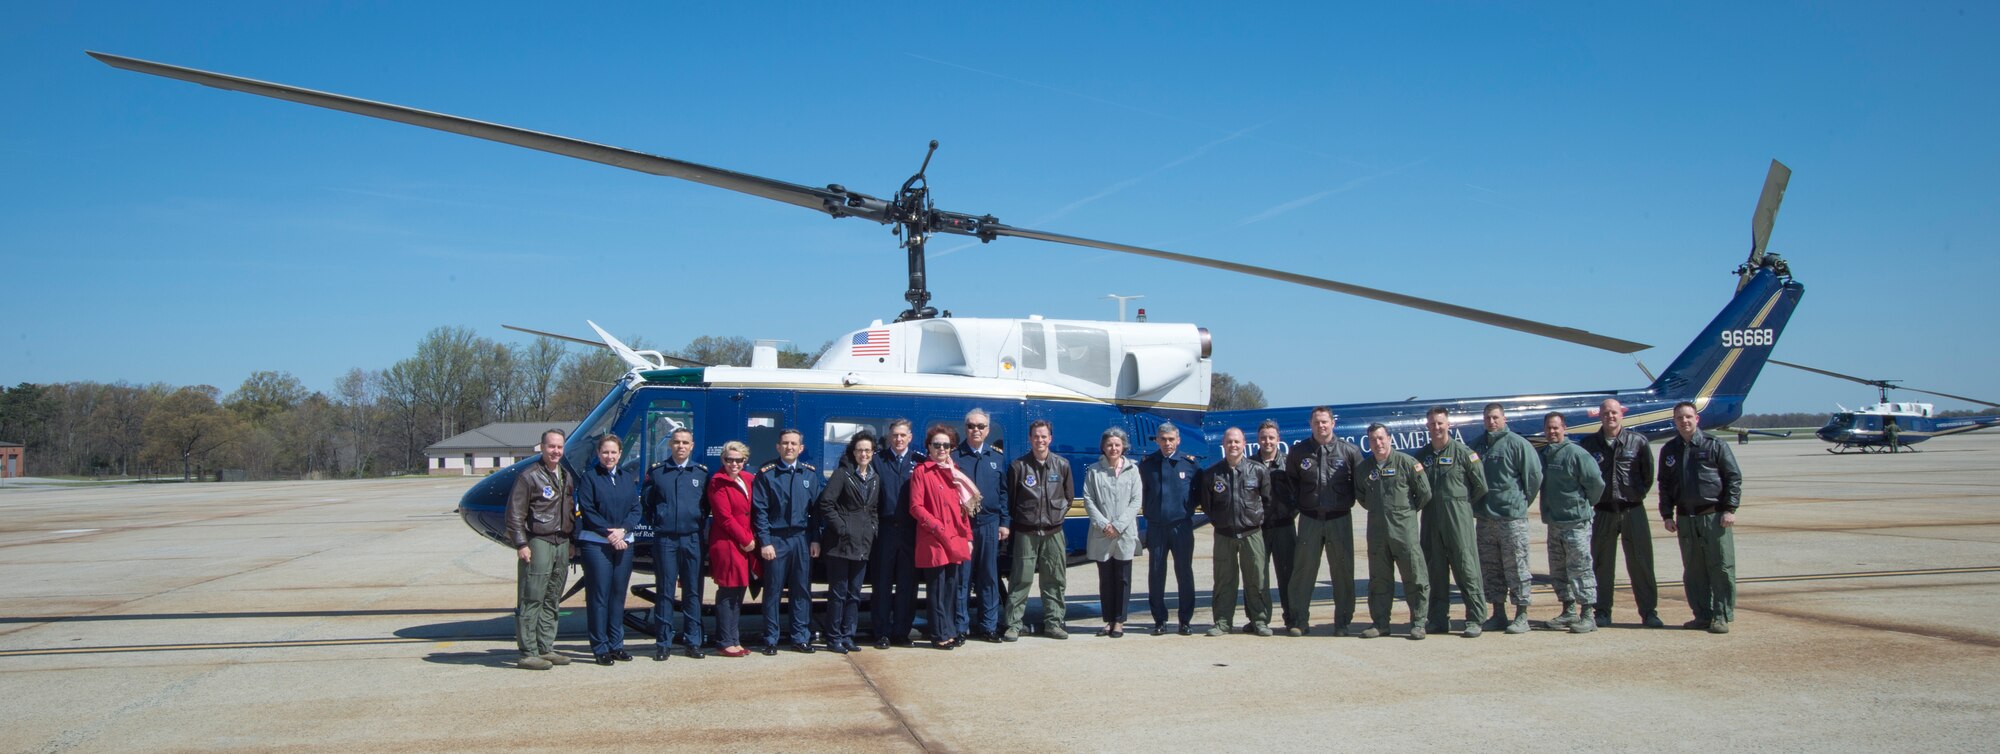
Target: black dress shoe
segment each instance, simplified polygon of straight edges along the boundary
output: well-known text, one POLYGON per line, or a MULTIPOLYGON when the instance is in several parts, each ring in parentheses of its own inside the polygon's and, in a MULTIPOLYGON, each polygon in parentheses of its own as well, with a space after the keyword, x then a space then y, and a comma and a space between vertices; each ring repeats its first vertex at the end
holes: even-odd
POLYGON ((892 641, 888 638, 878 638, 875 643, 875 648, 878 650, 887 650, 891 647, 892 641))
POLYGON ((999 635, 990 633, 983 633, 976 635, 980 640, 989 643, 999 643, 1003 642, 1003 638, 999 635))
POLYGON ((618 661, 631 661, 635 658, 623 648, 611 651, 611 656, 618 661))
POLYGON ((670 650, 667 648, 657 648, 653 659, 656 661, 667 661, 670 657, 670 650))
POLYGON ((613 656, 608 654, 596 654, 593 661, 600 666, 612 666, 615 662, 613 656))
POLYGON ((685 649, 686 656, 692 659, 702 659, 706 656, 704 651, 698 646, 690 644, 685 649))
POLYGON ((830 651, 835 653, 844 655, 849 653, 849 651, 845 644, 839 643, 830 643, 827 648, 830 651))
POLYGON ((790 647, 794 651, 803 654, 812 654, 817 651, 815 647, 808 643, 795 643, 790 647))
POLYGON ((758 651, 765 656, 774 656, 777 654, 778 650, 777 646, 768 644, 760 647, 758 651))
POLYGON ((1156 623, 1151 630, 1151 635, 1156 636, 1160 636, 1165 634, 1167 630, 1165 623, 1156 623))
POLYGON ((1183 623, 1178 626, 1178 635, 1187 636, 1192 634, 1190 625, 1186 623, 1183 623))

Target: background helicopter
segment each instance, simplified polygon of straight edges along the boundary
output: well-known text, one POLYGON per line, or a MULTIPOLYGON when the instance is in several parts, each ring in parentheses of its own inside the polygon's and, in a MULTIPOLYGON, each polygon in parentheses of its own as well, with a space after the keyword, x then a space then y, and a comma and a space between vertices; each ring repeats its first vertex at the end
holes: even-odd
MULTIPOLYGON (((808 435, 807 458, 823 462, 838 456, 855 433, 880 430, 890 417, 956 424, 968 409, 979 406, 993 415, 1001 444, 1038 418, 1057 426, 1057 450, 1080 466, 1094 460, 1098 431, 1116 425, 1143 439, 1168 420, 1185 427, 1183 451, 1213 459, 1223 429, 1277 418, 1286 444, 1306 436, 1306 407, 1207 412, 1213 343, 1207 331, 1190 324, 1058 320, 949 318, 930 305, 924 265, 926 243, 937 234, 1034 239, 1180 262, 1344 293, 1625 354, 1648 348, 1646 344, 1298 273, 1005 225, 993 216, 937 210, 922 167, 886 200, 839 186, 811 187, 492 123, 101 53, 90 54, 114 67, 441 130, 723 188, 840 217, 857 217, 892 226, 907 257, 906 306, 892 322, 877 321, 841 337, 812 369, 778 369, 774 349, 760 349, 748 367, 675 367, 656 353, 636 351, 598 329, 602 342, 631 368, 575 430, 574 437, 620 434, 634 464, 657 462, 672 428, 692 428, 700 454, 712 460, 726 440, 747 440, 759 462, 768 458, 779 429, 796 426, 808 435)), ((1764 250, 1790 172, 1774 161, 1753 217, 1751 257, 1735 271, 1737 291, 1711 322, 1651 384, 1637 389, 1338 405, 1340 435, 1359 441, 1371 421, 1388 424, 1398 448, 1423 443, 1422 414, 1431 405, 1453 406, 1459 422, 1477 424, 1479 408, 1490 401, 1508 406, 1516 429, 1535 436, 1542 412, 1563 411, 1576 432, 1595 431, 1597 406, 1613 396, 1628 405, 1627 427, 1657 437, 1671 431, 1670 409, 1677 400, 1693 400, 1709 427, 1732 421, 1804 292, 1784 260, 1764 250)), ((470 528, 498 542, 506 493, 522 463, 488 477, 463 495, 458 509, 470 528)), ((1080 547, 1086 522, 1073 507, 1068 540, 1080 547)), ((571 454, 569 463, 581 465, 588 454, 571 454)))
POLYGON ((2000 426, 2000 415, 1943 418, 1935 416, 1932 403, 1888 402, 1888 390, 1897 389, 1949 398, 2000 408, 2000 404, 1963 396, 1902 386, 1899 380, 1872 380, 1832 371, 1773 359, 1772 363, 1878 388, 1878 404, 1850 410, 1843 406, 1816 432, 1816 436, 1834 446, 1828 449, 1832 453, 1897 451, 1902 446, 1911 446, 1931 438, 2000 426), (1889 430, 1895 428, 1893 443, 1889 430))

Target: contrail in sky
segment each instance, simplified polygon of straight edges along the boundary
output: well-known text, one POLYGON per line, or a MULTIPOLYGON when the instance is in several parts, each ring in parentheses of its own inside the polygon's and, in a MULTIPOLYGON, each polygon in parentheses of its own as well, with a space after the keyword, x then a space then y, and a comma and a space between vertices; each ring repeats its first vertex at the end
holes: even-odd
POLYGON ((1429 159, 1425 158, 1380 173, 1352 178, 1335 187, 1323 190, 1273 206, 1239 222, 1238 227, 1264 221, 1314 203, 1334 194, 1350 191, 1375 180, 1393 175, 1423 163, 1429 159))

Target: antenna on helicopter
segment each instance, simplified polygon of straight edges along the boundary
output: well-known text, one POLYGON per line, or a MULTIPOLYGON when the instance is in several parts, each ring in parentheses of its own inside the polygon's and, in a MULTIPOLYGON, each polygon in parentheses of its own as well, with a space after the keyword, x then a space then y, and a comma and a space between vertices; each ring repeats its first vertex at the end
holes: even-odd
POLYGON ((1119 321, 1122 322, 1126 321, 1127 301, 1134 299, 1144 298, 1144 294, 1138 295, 1130 295, 1108 294, 1103 298, 1117 300, 1119 307, 1119 321))

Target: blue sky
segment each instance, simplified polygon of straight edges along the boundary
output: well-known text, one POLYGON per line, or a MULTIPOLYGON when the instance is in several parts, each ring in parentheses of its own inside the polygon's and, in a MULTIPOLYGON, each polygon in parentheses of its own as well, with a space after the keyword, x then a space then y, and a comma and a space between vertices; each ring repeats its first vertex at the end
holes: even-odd
MULTIPOLYGON (((1283 268, 1654 343, 1640 358, 1661 369, 1728 299, 1768 160, 1778 157, 1796 171, 1771 244, 1809 289, 1776 357, 1955 393, 1995 396, 1992 296, 1997 263, 1995 8, 1975 4, 1535 5, 1278 4, 942 4, 904 15, 847 5, 642 4, 567 8, 493 2, 463 5, 392 3, 27 4, 0 27, 0 174, 0 383, 122 379, 236 386, 252 369, 286 369, 320 390, 349 367, 386 368, 435 325, 462 325, 513 342, 503 323, 582 333, 585 318, 668 347, 701 333, 783 338, 808 347, 902 309, 903 258, 885 229, 711 188, 385 122, 114 70, 83 55, 92 49, 486 119, 801 183, 890 195, 939 138, 929 177, 941 209, 994 214, 1009 224, 1283 268)), ((1610 388, 1645 382, 1627 357, 1333 294, 1134 257, 1013 239, 968 247, 947 237, 931 245, 934 303, 961 316, 1116 317, 1106 293, 1139 294, 1154 321, 1193 321, 1215 332, 1217 368, 1261 384, 1276 405, 1610 388)), ((1749 411, 1815 411, 1873 401, 1871 389, 1771 367, 1750 398, 1749 411)))

